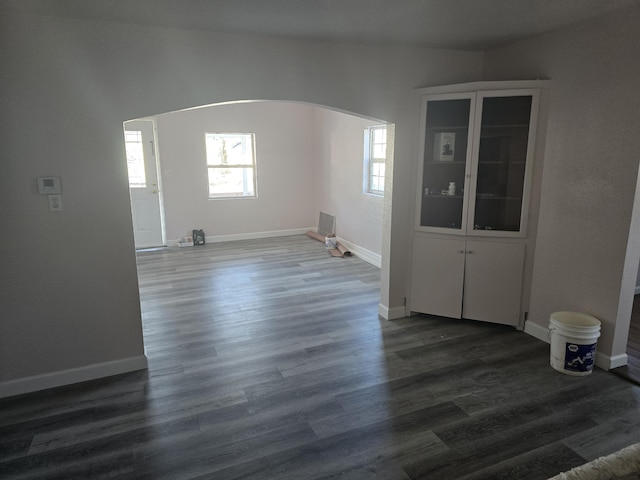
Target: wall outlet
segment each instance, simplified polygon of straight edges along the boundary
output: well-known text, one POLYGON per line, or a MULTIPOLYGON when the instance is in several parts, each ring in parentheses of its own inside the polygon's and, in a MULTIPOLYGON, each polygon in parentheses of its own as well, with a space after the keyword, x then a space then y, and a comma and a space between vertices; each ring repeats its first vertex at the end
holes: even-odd
POLYGON ((53 212, 57 212, 62 211, 62 206, 61 195, 57 194, 53 195, 48 195, 49 209, 49 210, 53 212))

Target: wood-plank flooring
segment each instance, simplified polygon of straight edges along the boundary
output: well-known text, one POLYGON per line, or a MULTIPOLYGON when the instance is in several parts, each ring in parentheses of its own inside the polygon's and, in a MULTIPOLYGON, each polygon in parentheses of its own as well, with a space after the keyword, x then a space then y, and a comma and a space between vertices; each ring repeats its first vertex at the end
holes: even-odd
POLYGON ((393 480, 422 479, 544 479, 640 440, 640 387, 598 368, 588 377, 570 377, 550 369, 548 345, 510 327, 418 315, 389 322, 378 318, 379 270, 357 258, 332 258, 321 244, 303 235, 138 253, 139 275, 148 370, 0 400, 0 478, 13 479, 377 479, 393 480))

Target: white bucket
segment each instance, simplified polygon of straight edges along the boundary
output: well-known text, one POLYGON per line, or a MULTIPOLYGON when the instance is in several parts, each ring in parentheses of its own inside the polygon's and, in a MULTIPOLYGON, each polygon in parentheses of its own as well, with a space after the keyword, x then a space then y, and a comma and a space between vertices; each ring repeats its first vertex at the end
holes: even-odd
POLYGON ((564 311, 552 313, 550 317, 549 331, 551 348, 550 353, 550 364, 554 369, 567 375, 582 376, 590 374, 592 370, 595 357, 597 339, 600 335, 601 322, 593 316, 575 312, 564 311))

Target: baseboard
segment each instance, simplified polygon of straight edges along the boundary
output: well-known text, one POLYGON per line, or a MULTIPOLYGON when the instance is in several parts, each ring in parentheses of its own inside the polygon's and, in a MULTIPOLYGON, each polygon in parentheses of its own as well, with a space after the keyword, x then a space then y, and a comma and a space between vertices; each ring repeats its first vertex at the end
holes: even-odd
MULTIPOLYGON (((206 235, 205 239, 206 243, 217 243, 241 240, 250 240, 264 238, 269 238, 283 236, 287 236, 303 234, 310 230, 315 231, 315 227, 304 228, 272 231, 255 232, 239 234, 219 235, 206 235)), ((173 247, 178 246, 178 239, 171 240, 168 240, 167 245, 173 247)))
POLYGON ((635 288, 635 295, 636 295, 640 294, 640 285, 637 285, 635 288))
MULTIPOLYGON (((601 363, 609 366, 605 369, 611 369, 627 365, 628 363, 628 356, 625 352, 624 354, 614 356, 602 355, 601 363)), ((606 368, 598 363, 598 356, 600 355, 596 350, 596 358, 595 363, 602 368, 606 368)))
POLYGON ((381 255, 375 253, 371 251, 352 243, 345 240, 337 236, 337 241, 344 245, 354 255, 372 265, 378 267, 376 268, 381 268, 381 255))
POLYGON ((547 343, 550 343, 549 333, 549 329, 545 327, 538 324, 533 323, 530 321, 526 321, 524 327, 524 332, 534 337, 547 343))
POLYGON ((147 359, 145 355, 133 357, 90 365, 82 367, 23 378, 0 383, 0 398, 8 397, 86 381, 134 371, 142 370, 147 368, 147 359))
POLYGON ((404 306, 392 307, 390 308, 382 304, 378 304, 378 315, 386 320, 392 320, 405 317, 406 315, 405 308, 404 306))
MULTIPOLYGON (((601 369, 608 370, 622 366, 627 365, 628 361, 628 357, 626 353, 624 354, 613 356, 607 355, 600 352, 596 349, 596 354, 594 364, 601 369)), ((534 337, 547 343, 550 343, 549 334, 549 329, 537 324, 530 322, 525 322, 524 332, 534 337)))

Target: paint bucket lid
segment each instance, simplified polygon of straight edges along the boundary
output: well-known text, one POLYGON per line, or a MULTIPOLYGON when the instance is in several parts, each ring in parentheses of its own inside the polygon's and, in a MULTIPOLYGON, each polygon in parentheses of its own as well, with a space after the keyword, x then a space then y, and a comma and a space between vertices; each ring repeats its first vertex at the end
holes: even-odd
POLYGON ((560 325, 578 329, 583 329, 586 331, 591 331, 595 328, 599 331, 601 323, 598 319, 590 315, 582 313, 567 311, 553 312, 550 317, 551 322, 560 325))

